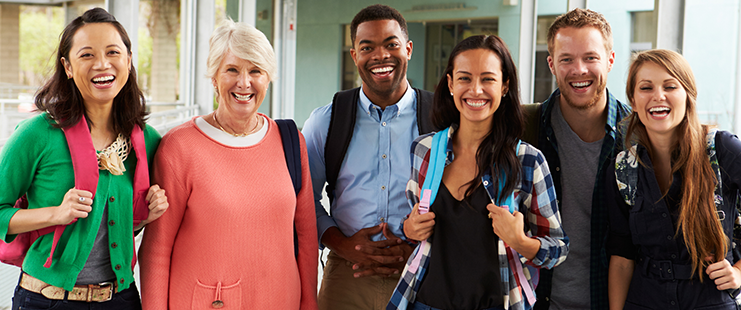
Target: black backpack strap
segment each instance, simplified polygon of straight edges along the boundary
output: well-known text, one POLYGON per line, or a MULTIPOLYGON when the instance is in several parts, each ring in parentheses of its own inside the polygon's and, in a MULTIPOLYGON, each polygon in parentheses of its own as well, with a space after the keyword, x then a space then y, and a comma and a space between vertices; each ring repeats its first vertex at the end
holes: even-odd
POLYGON ((425 90, 415 89, 417 97, 417 123, 419 135, 421 135, 435 131, 435 129, 432 123, 431 115, 431 111, 433 100, 433 93, 425 90))
POLYGON ((352 138, 356 119, 357 107, 359 98, 360 88, 356 88, 339 92, 334 95, 332 102, 331 117, 325 144, 325 174, 327 183, 326 192, 331 204, 334 199, 334 191, 341 166, 352 138))
POLYGON ((538 141, 540 125, 540 118, 542 106, 542 103, 531 103, 529 104, 524 104, 522 105, 525 122, 525 130, 523 134, 522 140, 528 143, 537 148, 538 146, 538 141))
MULTIPOLYGON (((298 133, 298 129, 294 121, 290 119, 277 119, 275 121, 278 126, 282 140, 283 147, 286 163, 293 185, 297 197, 302 187, 302 173, 301 158, 300 139, 298 133)), ((294 217, 294 249, 295 257, 298 258, 298 241, 294 217)))

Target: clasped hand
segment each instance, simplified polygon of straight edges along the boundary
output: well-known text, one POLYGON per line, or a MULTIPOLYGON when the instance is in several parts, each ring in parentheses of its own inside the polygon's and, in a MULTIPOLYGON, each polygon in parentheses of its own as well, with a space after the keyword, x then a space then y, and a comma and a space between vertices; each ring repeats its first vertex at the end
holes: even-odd
MULTIPOLYGON (((93 194, 89 191, 72 188, 65 195, 61 204, 53 209, 51 220, 53 225, 67 225, 79 218, 87 218, 92 209, 93 199, 93 194)), ((152 185, 149 189, 146 198, 148 202, 149 214, 146 220, 142 221, 134 230, 140 229, 145 225, 157 219, 166 211, 169 206, 164 190, 157 185, 152 185)))
POLYGON ((346 245, 345 250, 338 254, 349 261, 353 263, 354 276, 356 278, 375 275, 388 276, 398 274, 403 270, 405 261, 412 252, 412 247, 395 235, 390 231, 387 223, 383 223, 377 226, 362 229, 346 240, 346 245), (378 233, 382 233, 387 240, 374 241, 370 238, 378 233))
MULTIPOLYGON (((721 261, 711 264, 707 267, 706 272, 710 278, 714 281, 718 290, 738 289, 741 285, 741 270, 736 266, 729 263, 727 259, 722 259, 721 261)), ((709 257, 705 260, 712 261, 713 257, 709 257)))

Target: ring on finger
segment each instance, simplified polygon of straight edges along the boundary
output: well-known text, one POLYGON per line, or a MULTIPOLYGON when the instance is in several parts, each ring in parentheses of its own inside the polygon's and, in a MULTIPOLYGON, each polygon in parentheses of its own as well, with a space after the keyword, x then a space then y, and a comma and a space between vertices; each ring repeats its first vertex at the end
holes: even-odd
POLYGON ((79 199, 78 199, 80 203, 84 202, 85 200, 85 198, 83 197, 79 197, 79 199))
POLYGON ((492 219, 490 218, 492 218, 492 214, 490 211, 488 214, 488 218, 492 219))

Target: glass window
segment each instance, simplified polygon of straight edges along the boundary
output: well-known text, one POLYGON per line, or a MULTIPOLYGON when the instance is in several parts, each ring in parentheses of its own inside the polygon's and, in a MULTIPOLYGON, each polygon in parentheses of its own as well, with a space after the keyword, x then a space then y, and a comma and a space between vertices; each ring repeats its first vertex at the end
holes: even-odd
POLYGON ((654 11, 631 12, 631 41, 630 46, 631 52, 636 52, 653 48, 656 41, 656 31, 657 33, 654 11))

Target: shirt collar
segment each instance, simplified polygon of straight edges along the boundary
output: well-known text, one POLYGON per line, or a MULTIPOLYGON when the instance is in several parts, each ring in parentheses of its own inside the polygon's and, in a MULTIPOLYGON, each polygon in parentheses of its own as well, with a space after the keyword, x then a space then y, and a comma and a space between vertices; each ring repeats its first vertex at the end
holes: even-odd
MULTIPOLYGON (((606 95, 607 99, 607 105, 606 107, 608 115, 607 116, 607 120, 605 126, 606 133, 607 133, 614 137, 614 134, 617 130, 617 126, 620 121, 618 111, 618 107, 619 103, 617 99, 611 94, 607 88, 605 88, 606 95)), ((543 104, 542 114, 541 117, 547 115, 549 116, 554 104, 557 104, 560 99, 560 89, 557 88, 543 104)), ((544 117, 543 120, 546 124, 550 124, 550 117, 544 117)))
MULTIPOLYGON (((400 113, 414 106, 414 103, 416 100, 415 92, 409 83, 407 81, 407 88, 403 96, 394 104, 400 113)), ((365 94, 361 85, 359 99, 361 103, 361 107, 364 112, 369 113, 373 106, 379 108, 381 107, 371 102, 369 98, 365 94)))

